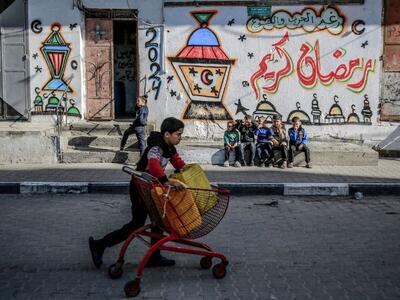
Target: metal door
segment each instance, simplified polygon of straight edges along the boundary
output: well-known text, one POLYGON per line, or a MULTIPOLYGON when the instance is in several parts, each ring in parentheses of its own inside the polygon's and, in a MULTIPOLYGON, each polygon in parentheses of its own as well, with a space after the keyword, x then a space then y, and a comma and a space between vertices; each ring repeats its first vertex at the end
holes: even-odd
POLYGON ((25 26, 26 6, 24 0, 17 0, 0 14, 0 41, 1 45, 0 50, 1 63, 0 64, 0 92, 2 111, 0 118, 8 118, 6 119, 16 118, 22 116, 27 118, 29 114, 28 95, 28 75, 27 68, 28 64, 27 60, 26 37, 25 26))
POLYGON ((94 120, 112 120, 114 116, 113 68, 113 24, 112 19, 86 18, 86 37, 85 41, 86 63, 87 113, 87 119, 94 120))

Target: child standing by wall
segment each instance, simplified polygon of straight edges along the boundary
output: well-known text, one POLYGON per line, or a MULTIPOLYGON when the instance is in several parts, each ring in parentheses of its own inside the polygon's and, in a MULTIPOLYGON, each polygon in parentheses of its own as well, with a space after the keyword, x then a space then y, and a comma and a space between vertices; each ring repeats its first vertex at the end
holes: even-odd
POLYGON ((240 157, 240 153, 239 146, 240 143, 239 134, 238 130, 235 129, 233 121, 228 121, 227 124, 227 129, 224 134, 224 148, 225 154, 224 167, 229 167, 229 156, 231 151, 234 151, 235 155, 235 161, 234 166, 236 167, 240 167, 241 165, 239 161, 240 157))
POLYGON ((308 143, 308 138, 307 134, 305 130, 301 125, 301 120, 297 117, 292 118, 292 128, 288 129, 289 141, 288 157, 289 161, 288 168, 293 168, 293 160, 295 151, 300 151, 304 152, 305 156, 306 167, 311 169, 310 158, 310 151, 307 145, 308 143))

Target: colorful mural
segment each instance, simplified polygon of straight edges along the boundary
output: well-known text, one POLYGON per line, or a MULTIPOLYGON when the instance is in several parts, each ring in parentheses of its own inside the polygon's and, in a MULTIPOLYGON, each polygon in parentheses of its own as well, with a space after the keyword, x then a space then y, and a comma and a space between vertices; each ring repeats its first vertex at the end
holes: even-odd
MULTIPOLYGON (((34 90, 35 94, 33 101, 33 108, 32 115, 41 115, 61 113, 67 114, 73 116, 81 117, 81 113, 76 106, 76 101, 70 97, 75 93, 71 87, 72 75, 65 79, 65 71, 71 51, 70 43, 67 43, 62 35, 62 25, 59 23, 53 23, 50 27, 50 32, 41 43, 40 52, 42 56, 39 59, 39 54, 36 52, 31 55, 37 64, 34 68, 35 74, 47 73, 43 70, 47 70, 50 78, 45 79, 41 87, 37 86, 34 90), (44 59, 46 69, 39 63, 44 59)), ((31 25, 32 31, 38 34, 42 31, 41 21, 35 19, 31 25)), ((76 70, 78 66, 77 60, 71 60, 70 65, 72 70, 76 70)))
POLYGON ((230 111, 237 115, 251 115, 256 119, 262 116, 271 121, 274 115, 279 115, 287 122, 297 115, 305 124, 318 125, 362 124, 367 125, 373 124, 379 100, 379 79, 380 49, 371 45, 381 45, 380 18, 371 11, 380 11, 381 4, 368 0, 361 11, 358 5, 300 6, 272 6, 270 16, 258 17, 248 17, 246 7, 230 7, 229 11, 224 9, 206 11, 183 8, 165 9, 166 29, 168 33, 167 56, 171 64, 171 69, 166 71, 179 79, 179 81, 168 80, 167 90, 168 106, 172 104, 170 114, 177 108, 182 112, 181 117, 185 120, 222 120, 231 118, 230 111), (183 90, 187 96, 186 103, 176 101, 178 96, 183 90), (186 43, 182 49, 178 42, 184 36, 189 36, 186 43), (191 18, 195 18, 198 24, 197 28, 191 29, 191 18), (226 65, 222 67, 216 64, 216 60, 226 65), (367 103, 360 95, 368 95, 367 103), (218 85, 225 88, 221 95, 218 85), (221 70, 223 77, 216 73, 221 70), (227 82, 233 83, 227 88, 227 82))
POLYGON ((217 11, 197 11, 190 13, 198 24, 198 28, 191 33, 184 48, 174 57, 168 57, 184 89, 190 100, 183 114, 183 119, 224 120, 233 119, 223 103, 223 98, 229 77, 231 68, 235 61, 229 58, 222 48, 216 33, 209 28, 210 21, 217 11))

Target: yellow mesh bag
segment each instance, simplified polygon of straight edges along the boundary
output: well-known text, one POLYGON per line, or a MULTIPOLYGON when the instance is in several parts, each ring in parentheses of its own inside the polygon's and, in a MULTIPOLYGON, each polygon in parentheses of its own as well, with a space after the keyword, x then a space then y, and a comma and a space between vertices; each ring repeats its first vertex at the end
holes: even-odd
MULTIPOLYGON (((210 190, 212 188, 206 175, 199 164, 186 164, 182 170, 178 173, 171 174, 169 178, 176 179, 184 183, 191 188, 204 189, 210 190)), ((217 204, 217 198, 215 194, 210 195, 212 196, 206 198, 202 197, 195 198, 196 203, 201 214, 203 215, 217 204)))
POLYGON ((200 213, 194 200, 192 190, 187 190, 179 191, 171 189, 167 198, 163 196, 165 189, 159 186, 158 186, 151 190, 152 197, 157 202, 157 206, 161 215, 165 217, 170 228, 180 236, 185 236, 191 232, 194 229, 201 225, 202 222, 200 213))

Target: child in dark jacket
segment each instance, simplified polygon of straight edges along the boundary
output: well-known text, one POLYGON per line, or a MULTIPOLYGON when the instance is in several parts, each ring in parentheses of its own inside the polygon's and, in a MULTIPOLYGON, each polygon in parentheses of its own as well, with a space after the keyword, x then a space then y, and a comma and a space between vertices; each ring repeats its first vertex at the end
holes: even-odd
POLYGON ((265 119, 261 121, 261 126, 256 132, 257 139, 256 150, 257 150, 257 154, 260 160, 260 165, 258 166, 262 167, 265 163, 266 168, 271 166, 270 154, 268 149, 272 146, 273 131, 268 127, 268 123, 265 119))
MULTIPOLYGON (((171 117, 164 120, 161 125, 161 132, 152 132, 147 140, 148 145, 139 161, 136 170, 146 172, 158 179, 160 183, 173 186, 179 190, 184 188, 181 184, 174 182, 169 182, 164 170, 169 161, 177 171, 183 168, 185 164, 177 152, 175 146, 180 143, 184 127, 183 122, 177 119, 171 117)), ((121 228, 106 235, 102 239, 94 240, 91 236, 89 239, 89 245, 94 265, 98 268, 102 265, 102 257, 105 249, 125 241, 133 231, 143 226, 145 223, 148 213, 147 209, 143 200, 139 197, 139 193, 137 188, 132 180, 130 183, 130 198, 132 205, 131 209, 132 215, 132 220, 121 228)), ((150 258, 146 266, 170 266, 175 264, 175 261, 162 257, 158 249, 150 258)), ((160 232, 154 228, 153 232, 160 232)), ((152 243, 157 242, 153 238, 152 243)))
POLYGON ((301 125, 301 120, 297 117, 292 118, 292 128, 288 129, 289 141, 289 147, 288 151, 289 157, 289 161, 288 168, 293 168, 293 160, 295 151, 301 151, 305 153, 306 168, 311 168, 310 159, 310 151, 307 145, 308 143, 308 138, 307 134, 305 130, 301 125))
POLYGON ((124 133, 121 142, 120 146, 120 150, 123 151, 129 135, 136 134, 137 138, 141 157, 142 156, 145 148, 145 127, 147 124, 147 120, 149 112, 147 105, 147 95, 141 96, 137 99, 135 110, 136 112, 136 118, 130 126, 124 133))
POLYGON ((252 118, 250 115, 246 115, 243 121, 240 120, 236 121, 236 127, 240 134, 240 150, 242 163, 243 167, 247 165, 245 158, 245 149, 250 148, 250 159, 249 166, 254 166, 254 160, 256 152, 255 137, 255 132, 259 126, 254 122, 253 123, 252 118))

